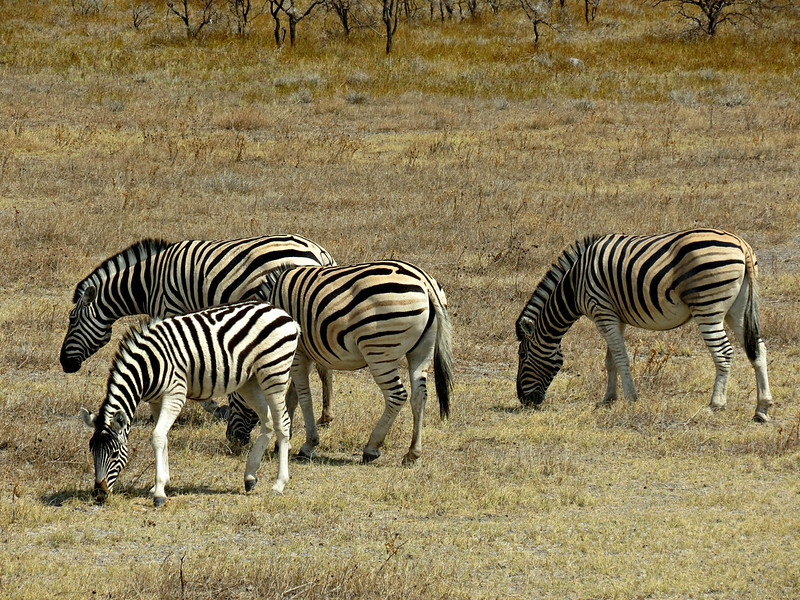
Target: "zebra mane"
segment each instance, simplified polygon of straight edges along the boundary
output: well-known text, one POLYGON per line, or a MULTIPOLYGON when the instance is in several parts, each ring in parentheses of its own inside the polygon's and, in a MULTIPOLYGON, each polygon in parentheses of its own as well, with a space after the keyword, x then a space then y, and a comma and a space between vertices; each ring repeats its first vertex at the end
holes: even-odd
POLYGON ((95 268, 90 275, 77 284, 73 296, 73 303, 77 303, 88 285, 93 283, 97 285, 114 274, 166 249, 172 244, 162 239, 155 239, 147 238, 133 244, 127 248, 108 258, 95 268))
POLYGON ((541 310, 555 289, 565 276, 592 245, 603 236, 595 234, 576 241, 566 248, 558 258, 551 266, 549 270, 540 281, 516 322, 516 333, 518 341, 522 341, 525 336, 530 336, 534 325, 538 320, 541 310))
POLYGON ((299 265, 295 264, 284 262, 275 268, 269 271, 255 292, 255 299, 268 301, 275 286, 280 276, 285 272, 299 265))

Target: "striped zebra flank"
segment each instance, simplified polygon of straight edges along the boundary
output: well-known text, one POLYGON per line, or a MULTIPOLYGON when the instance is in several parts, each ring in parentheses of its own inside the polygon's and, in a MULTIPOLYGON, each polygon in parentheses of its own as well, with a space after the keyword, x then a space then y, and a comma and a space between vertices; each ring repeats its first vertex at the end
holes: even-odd
MULTIPOLYGON (((304 237, 286 234, 217 241, 188 240, 173 243, 152 239, 145 239, 106 259, 76 286, 67 330, 60 353, 60 362, 64 371, 70 373, 78 371, 84 361, 95 353, 111 340, 113 324, 122 317, 141 314, 157 317, 168 317, 226 303, 252 299, 261 283, 270 271, 282 265, 334 265, 335 261, 325 249, 304 237)), ((332 419, 329 408, 331 376, 322 368, 323 413, 320 421, 326 423, 332 419)), ((214 400, 210 399, 203 403, 205 410, 225 419, 227 407, 219 408, 214 400)), ((257 416, 245 408, 245 413, 251 421, 257 421, 257 416)))
POLYGON ((626 400, 635 400, 638 396, 631 374, 629 358, 624 344, 624 330, 628 325, 651 330, 669 330, 694 319, 715 363, 716 376, 709 409, 718 410, 726 407, 728 382, 733 351, 725 326, 729 327, 742 345, 754 369, 757 383, 757 405, 754 420, 764 422, 770 419, 768 412, 772 403, 767 374, 766 349, 759 330, 757 262, 751 247, 737 235, 714 229, 693 229, 685 231, 645 236, 619 235, 593 236, 577 241, 561 254, 541 280, 516 322, 516 333, 519 343, 517 394, 522 404, 537 406, 543 402, 547 389, 563 363, 561 340, 573 323, 584 315, 592 320, 607 343, 605 363, 608 374, 607 388, 602 403, 616 401, 619 376, 626 400))
MULTIPOLYGON (((300 325, 301 335, 292 375, 305 422, 306 440, 298 454, 312 458, 320 439, 315 424, 308 377, 311 361, 333 370, 356 370, 367 366, 386 400, 384 410, 363 451, 363 462, 377 459, 386 436, 408 395, 400 377, 401 364, 407 359, 410 379, 413 428, 411 445, 403 460, 404 465, 414 463, 421 454, 422 430, 427 399, 427 371, 433 365, 441 418, 449 417, 452 382, 452 331, 444 293, 436 281, 416 266, 400 261, 382 261, 349 266, 329 267, 294 267, 271 274, 263 288, 264 297, 290 314, 300 325)), ((229 437, 237 426, 237 405, 232 402, 229 437)))
POLYGON ((277 437, 279 458, 278 475, 272 489, 280 494, 288 481, 289 421, 284 399, 290 383, 290 371, 299 338, 298 326, 286 312, 265 302, 251 301, 206 309, 201 311, 153 321, 126 333, 114 358, 107 382, 107 392, 96 416, 82 407, 81 414, 94 431, 89 444, 94 461, 95 477, 93 496, 99 503, 106 500, 128 459, 127 441, 136 409, 142 401, 149 401, 155 423, 152 435, 152 445, 155 455, 155 486, 151 489, 155 507, 166 503, 165 488, 170 480, 167 444, 167 434, 188 398, 200 400, 234 392, 248 408, 256 412, 263 423, 261 433, 248 454, 244 478, 246 491, 252 490, 257 481, 256 473, 274 428, 277 437))

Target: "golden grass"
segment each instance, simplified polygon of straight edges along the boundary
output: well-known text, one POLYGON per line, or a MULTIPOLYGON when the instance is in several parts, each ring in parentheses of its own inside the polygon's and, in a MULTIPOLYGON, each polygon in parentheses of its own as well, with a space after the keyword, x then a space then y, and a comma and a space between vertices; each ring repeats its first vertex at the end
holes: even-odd
POLYGON ((770 30, 722 30, 714 41, 689 38, 666 11, 628 2, 601 5, 597 22, 586 28, 577 5, 568 8, 569 27, 545 34, 537 49, 525 21, 511 13, 470 21, 401 23, 392 58, 383 57, 383 41, 364 31, 346 41, 319 18, 301 22, 297 48, 275 51, 267 20, 257 21, 246 39, 215 31, 189 42, 178 22, 158 12, 136 32, 130 24, 130 4, 111 1, 97 14, 79 15, 64 3, 5 3, 0 33, 0 417, 0 596, 22 600, 47 597, 182 598, 793 598, 797 596, 798 406, 798 237, 798 40, 792 15, 779 16, 770 30), (75 375, 62 374, 57 359, 74 285, 103 259, 142 237, 224 238, 279 232, 302 233, 326 247, 340 263, 392 257, 416 261, 445 286, 455 329, 456 379, 452 419, 442 424, 430 409, 420 466, 400 468, 411 430, 410 410, 402 410, 381 460, 359 466, 360 452, 383 405, 367 373, 337 374, 334 384, 334 423, 322 433, 320 460, 293 464, 285 497, 268 496, 264 478, 276 467, 265 463, 255 493, 243 494, 244 455, 230 454, 221 425, 191 406, 170 434, 170 503, 156 512, 146 494, 153 476, 147 407, 134 423, 131 462, 106 507, 90 504, 91 461, 78 407, 99 405, 114 347, 130 319, 117 324, 114 340, 75 375), (706 415, 714 368, 694 326, 664 333, 630 330, 627 337, 641 402, 594 409, 605 388, 603 341, 588 321, 580 321, 564 339, 565 364, 540 411, 522 411, 513 395, 517 354, 512 325, 540 276, 566 245, 589 232, 661 232, 701 224, 729 229, 749 239, 760 258, 763 330, 768 345, 775 423, 754 425, 755 381, 742 351, 735 354, 727 412, 706 415))

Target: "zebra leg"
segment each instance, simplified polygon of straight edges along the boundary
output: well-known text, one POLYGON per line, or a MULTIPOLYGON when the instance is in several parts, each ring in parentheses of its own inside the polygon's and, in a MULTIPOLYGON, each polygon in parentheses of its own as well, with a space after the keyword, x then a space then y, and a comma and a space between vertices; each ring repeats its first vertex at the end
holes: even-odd
POLYGON ((332 372, 326 368, 317 364, 316 369, 321 382, 323 403, 322 413, 316 424, 321 427, 326 426, 333 421, 333 417, 330 407, 332 383, 332 372))
POLYGON ((605 365, 607 373, 607 388, 603 399, 598 405, 612 405, 618 398, 617 383, 618 385, 618 371, 610 349, 608 347, 605 358, 605 365))
POLYGON ((415 463, 421 454, 422 430, 424 423, 424 416, 427 400, 427 372, 433 359, 433 345, 435 341, 435 328, 430 343, 423 343, 417 347, 417 351, 407 354, 411 384, 411 405, 413 417, 413 428, 411 446, 402 460, 402 464, 407 466, 415 463))
POLYGON ((259 468, 269 442, 273 426, 279 448, 279 466, 277 479, 272 488, 276 492, 282 492, 289 478, 288 471, 288 434, 289 422, 284 399, 289 381, 288 377, 282 377, 276 381, 267 374, 262 381, 252 377, 238 392, 245 400, 248 406, 258 414, 261 425, 260 432, 247 457, 244 480, 246 492, 252 491, 258 480, 256 473, 259 468))
POLYGON ((159 507, 166 503, 165 487, 170 481, 168 454, 168 444, 167 435, 171 427, 181 411, 186 400, 185 389, 163 397, 161 401, 157 419, 152 435, 151 441, 155 456, 155 484, 152 489, 154 506, 159 507))
POLYGON ((292 380, 296 389, 298 400, 303 413, 306 436, 306 440, 298 452, 299 457, 311 459, 315 456, 315 448, 319 443, 319 436, 314 417, 312 399, 309 378, 311 363, 310 359, 298 349, 295 355, 291 371, 292 380))
POLYGON ((725 409, 727 401, 727 390, 733 351, 722 321, 718 319, 704 321, 702 317, 695 316, 701 335, 709 350, 715 365, 716 375, 709 409, 715 411, 725 409))
MULTIPOLYGON (((757 387, 757 405, 756 412, 753 419, 758 422, 767 422, 771 420, 768 412, 773 403, 768 380, 766 349, 764 342, 759 337, 756 358, 749 361, 755 372, 757 387)), ((726 317, 726 322, 733 332, 737 340, 743 342, 744 338, 743 323, 743 316, 738 315, 735 311, 738 307, 738 298, 737 302, 726 317)))
POLYGON ((638 401, 638 394, 631 374, 630 361, 624 342, 624 325, 617 320, 608 320, 606 321, 596 321, 597 327, 607 344, 606 363, 608 374, 607 388, 603 403, 609 403, 616 399, 617 375, 621 379, 624 397, 628 401, 638 401))
POLYGON ((363 451, 362 462, 367 463, 378 458, 381 454, 379 448, 383 445, 385 438, 399 411, 407 399, 407 393, 401 381, 397 364, 388 364, 382 363, 377 365, 369 364, 370 370, 376 382, 383 392, 385 400, 385 407, 383 413, 371 434, 368 442, 363 451))

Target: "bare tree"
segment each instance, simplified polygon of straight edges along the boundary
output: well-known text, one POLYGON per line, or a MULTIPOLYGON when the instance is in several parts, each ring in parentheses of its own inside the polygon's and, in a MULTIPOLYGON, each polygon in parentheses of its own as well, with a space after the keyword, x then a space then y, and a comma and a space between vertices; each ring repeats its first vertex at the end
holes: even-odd
POLYGON ((760 16, 767 11, 777 10, 784 7, 779 0, 655 0, 653 5, 667 4, 673 7, 678 15, 695 23, 698 29, 709 35, 714 35, 721 24, 726 23, 732 24, 745 20, 758 24, 760 16))
POLYGON ((155 12, 155 9, 150 2, 145 1, 139 2, 131 2, 130 4, 133 27, 138 30, 143 24, 151 18, 155 12))
POLYGON ((282 10, 284 0, 269 0, 269 10, 274 22, 274 38, 277 46, 280 47, 285 36, 285 29, 281 28, 280 14, 282 10))
POLYGON ((352 0, 326 0, 326 7, 329 11, 333 11, 337 16, 342 25, 346 37, 349 36, 351 28, 350 17, 352 5, 352 0))
POLYGON ((386 36, 386 55, 390 54, 392 49, 393 37, 397 29, 399 17, 399 0, 382 0, 382 19, 385 26, 386 36))
POLYGON ((217 14, 214 0, 198 0, 194 3, 189 0, 167 0, 167 6, 169 10, 183 21, 186 29, 187 37, 195 38, 205 26, 211 23, 217 14), (196 24, 192 24, 193 17, 192 12, 198 12, 198 22, 196 24), (190 4, 196 5, 196 11, 190 10, 190 4))
POLYGON ((235 19, 237 26, 237 34, 241 36, 246 34, 249 26, 255 18, 259 17, 265 13, 268 0, 261 3, 259 1, 260 7, 254 6, 251 0, 227 0, 228 9, 235 19))
POLYGON ((290 46, 294 46, 296 39, 296 28, 298 23, 310 14, 313 10, 315 8, 324 2, 324 0, 312 0, 311 3, 305 11, 298 10, 295 4, 295 0, 287 0, 289 6, 285 8, 282 2, 281 7, 287 16, 289 20, 290 46))
POLYGON ((551 20, 551 14, 553 6, 553 0, 519 0, 521 6, 525 14, 533 25, 534 31, 534 44, 538 45, 539 35, 539 26, 544 25, 553 28, 551 20))
MULTIPOLYGON (((584 0, 585 10, 585 21, 588 26, 591 17, 591 21, 594 21, 596 16, 597 10, 601 0, 584 0)), ((562 5, 563 8, 563 2, 562 5)))

